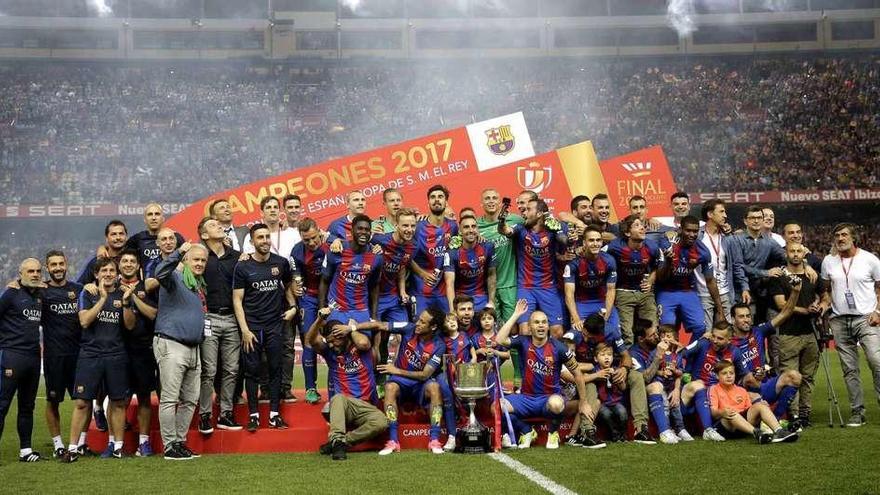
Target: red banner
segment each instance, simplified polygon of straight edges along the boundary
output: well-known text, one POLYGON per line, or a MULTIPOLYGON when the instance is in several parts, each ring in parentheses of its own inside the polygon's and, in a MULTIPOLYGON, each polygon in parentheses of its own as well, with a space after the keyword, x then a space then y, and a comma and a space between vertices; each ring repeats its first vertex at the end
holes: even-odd
POLYGON ((698 204, 710 199, 718 198, 730 203, 779 204, 857 202, 873 202, 880 201, 880 188, 851 188, 849 189, 815 190, 767 191, 735 192, 714 192, 694 193, 690 194, 691 202, 698 204))
POLYGON ((600 167, 616 218, 621 218, 629 213, 628 200, 637 195, 644 197, 647 202, 648 212, 651 217, 669 216, 673 214, 670 203, 670 197, 677 189, 661 146, 655 146, 631 153, 603 160, 600 167))

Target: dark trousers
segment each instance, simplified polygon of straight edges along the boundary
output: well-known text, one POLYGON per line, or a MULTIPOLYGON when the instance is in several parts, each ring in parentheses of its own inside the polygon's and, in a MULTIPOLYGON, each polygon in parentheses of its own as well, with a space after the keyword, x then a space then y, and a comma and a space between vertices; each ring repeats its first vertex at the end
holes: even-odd
POLYGON ((6 416, 11 406, 13 397, 18 393, 17 428, 21 449, 31 448, 31 441, 33 426, 33 417, 40 376, 40 355, 0 349, 0 439, 4 429, 6 416))
POLYGON ((276 412, 280 409, 283 343, 284 336, 282 326, 278 326, 269 330, 257 331, 253 350, 249 352, 242 352, 242 362, 244 371, 245 387, 247 394, 249 413, 254 414, 258 412, 258 401, 257 392, 260 376, 261 360, 264 354, 267 363, 268 375, 268 389, 270 404, 270 410, 276 412))

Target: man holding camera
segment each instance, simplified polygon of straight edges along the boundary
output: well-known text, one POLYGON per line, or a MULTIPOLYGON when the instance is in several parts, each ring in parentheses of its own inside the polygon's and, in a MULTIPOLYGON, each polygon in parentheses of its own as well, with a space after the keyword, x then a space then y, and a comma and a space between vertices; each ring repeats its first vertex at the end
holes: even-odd
POLYGON ((830 323, 849 395, 852 414, 846 426, 857 427, 865 424, 865 409, 861 385, 858 346, 862 346, 872 371, 875 391, 880 398, 880 302, 880 258, 856 246, 857 228, 849 222, 836 225, 832 234, 837 254, 825 256, 822 265, 822 280, 828 285, 823 294, 820 308, 823 313, 830 308, 832 312, 830 323))

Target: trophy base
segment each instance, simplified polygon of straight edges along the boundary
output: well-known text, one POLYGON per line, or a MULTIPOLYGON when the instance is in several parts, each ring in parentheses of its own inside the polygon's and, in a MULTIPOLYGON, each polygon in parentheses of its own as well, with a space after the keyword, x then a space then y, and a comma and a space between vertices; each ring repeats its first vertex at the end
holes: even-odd
POLYGON ((454 451, 457 453, 470 454, 480 454, 492 452, 491 441, 489 430, 481 424, 471 424, 459 429, 456 435, 456 447, 454 451))

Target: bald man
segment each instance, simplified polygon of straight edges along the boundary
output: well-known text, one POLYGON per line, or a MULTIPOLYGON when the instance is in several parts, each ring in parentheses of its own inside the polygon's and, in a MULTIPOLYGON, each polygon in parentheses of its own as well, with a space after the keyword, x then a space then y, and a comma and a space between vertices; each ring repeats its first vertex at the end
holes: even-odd
POLYGON ((0 297, 0 431, 2 437, 6 415, 10 408, 14 395, 18 393, 17 427, 20 443, 20 462, 35 462, 42 459, 39 453, 32 450, 31 441, 33 426, 33 416, 40 375, 40 353, 41 287, 45 286, 41 279, 42 264, 37 259, 27 258, 21 263, 19 271, 20 277, 16 288, 7 288, 0 297))
MULTIPOLYGON (((153 272, 160 259, 160 248, 157 243, 158 236, 160 231, 163 227, 165 222, 164 212, 162 206, 156 203, 151 203, 146 206, 144 210, 144 221, 146 229, 129 237, 125 247, 137 250, 139 260, 139 264, 144 272, 142 279, 145 280, 153 276, 153 272)), ((183 244, 184 238, 179 234, 175 234, 176 242, 175 247, 183 244)), ((173 251, 174 247, 170 249, 173 251)))

